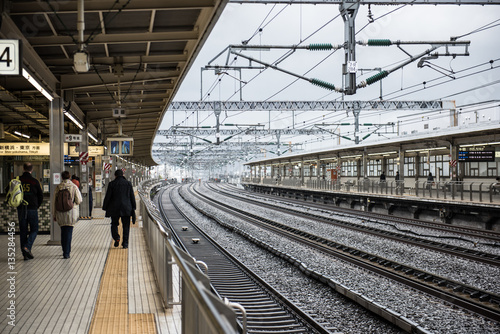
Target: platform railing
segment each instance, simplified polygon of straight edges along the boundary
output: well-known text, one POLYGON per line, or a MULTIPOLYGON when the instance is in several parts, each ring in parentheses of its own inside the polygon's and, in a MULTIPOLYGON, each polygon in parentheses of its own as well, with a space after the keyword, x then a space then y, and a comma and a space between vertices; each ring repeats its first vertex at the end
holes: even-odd
POLYGON ((177 304, 182 304, 181 322, 182 326, 182 333, 205 333, 209 334, 230 333, 239 333, 235 311, 211 291, 209 278, 196 267, 195 259, 175 245, 171 238, 171 231, 163 227, 161 223, 162 219, 159 211, 149 197, 152 189, 159 184, 155 181, 150 180, 142 182, 138 189, 140 200, 140 213, 142 217, 145 236, 152 260, 155 273, 162 297, 167 308, 177 304), (174 292, 174 281, 172 277, 172 265, 177 265, 181 274, 181 296, 177 296, 178 300, 175 300, 174 292))
MULTIPOLYGON (((401 196, 413 196, 432 199, 439 199, 478 202, 500 203, 500 184, 488 182, 441 181, 429 182, 427 180, 419 181, 415 181, 413 186, 409 186, 410 182, 406 183, 402 180, 395 181, 395 180, 384 181, 367 179, 349 180, 345 182, 330 180, 324 180, 315 178, 306 180, 302 185, 300 178, 266 179, 262 179, 258 178, 257 184, 269 184, 288 187, 298 187, 317 190, 347 192, 369 193, 386 195, 401 196)), ((253 179, 247 178, 246 180, 242 179, 242 183, 252 183, 253 179)))

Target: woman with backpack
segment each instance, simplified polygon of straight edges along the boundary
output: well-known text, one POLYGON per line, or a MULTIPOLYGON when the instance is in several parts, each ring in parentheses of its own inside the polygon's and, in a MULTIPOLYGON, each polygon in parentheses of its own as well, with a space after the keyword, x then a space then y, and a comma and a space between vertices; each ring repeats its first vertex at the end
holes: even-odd
POLYGON ((79 216, 79 209, 78 204, 82 203, 82 197, 78 188, 70 179, 70 173, 67 171, 63 171, 61 175, 62 181, 55 189, 53 201, 53 213, 54 221, 57 221, 61 229, 61 242, 64 259, 70 259, 71 244, 73 228, 77 221, 79 216))

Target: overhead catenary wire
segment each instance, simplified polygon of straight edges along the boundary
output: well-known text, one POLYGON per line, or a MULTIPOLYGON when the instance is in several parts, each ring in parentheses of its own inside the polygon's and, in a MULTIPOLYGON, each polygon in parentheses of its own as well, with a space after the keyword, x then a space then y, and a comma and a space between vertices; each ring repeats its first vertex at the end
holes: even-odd
MULTIPOLYGON (((486 69, 458 77, 455 77, 455 79, 449 79, 445 81, 436 83, 436 84, 427 86, 429 82, 433 82, 440 79, 446 78, 446 76, 444 75, 426 82, 416 84, 412 86, 406 88, 402 90, 395 91, 386 95, 386 97, 396 93, 420 86, 420 88, 388 99, 388 100, 392 100, 413 94, 418 92, 424 90, 436 87, 447 83, 454 82, 461 79, 467 78, 471 76, 479 74, 500 68, 500 64, 499 66, 492 66, 486 69), (423 85, 425 87, 421 87, 423 85)), ((484 66, 484 62, 483 64, 474 66, 462 71, 456 72, 454 73, 460 73, 464 71, 469 70, 476 67, 484 66)))
MULTIPOLYGON (((441 80, 442 80, 443 77, 439 77, 441 78, 437 78, 430 80, 428 80, 427 83, 428 84, 433 81, 435 82, 441 80)), ((281 89, 278 93, 276 93, 270 97, 265 100, 268 100, 270 99, 285 89, 281 89)), ((482 72, 475 72, 477 73, 468 74, 468 76, 471 76, 482 72)), ((397 94, 399 91, 399 94, 402 90, 401 90, 391 93, 393 94, 397 94)), ((444 83, 442 83, 436 84, 436 86, 445 84, 446 82, 444 83)), ((416 85, 414 86, 417 87, 421 85, 423 83, 420 83, 416 85)), ((431 86, 427 86, 426 89, 432 88, 431 87, 431 86)), ((411 89, 408 87, 403 90, 408 90, 411 89)), ((454 73, 459 73, 460 71, 456 72, 454 73)), ((238 116, 241 113, 237 113, 238 116)), ((232 117, 233 115, 229 116, 232 117)), ((448 81, 451 82, 451 81, 452 80, 448 81)), ((330 95, 329 93, 328 95, 330 95)))

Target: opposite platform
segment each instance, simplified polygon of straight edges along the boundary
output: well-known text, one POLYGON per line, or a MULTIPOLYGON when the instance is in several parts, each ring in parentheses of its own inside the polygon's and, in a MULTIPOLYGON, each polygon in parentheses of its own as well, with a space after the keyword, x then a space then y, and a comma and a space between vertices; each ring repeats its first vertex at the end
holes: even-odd
MULTIPOLYGON (((38 235, 32 250, 35 259, 24 261, 19 246, 19 239, 17 234, 15 240, 15 262, 8 262, 10 255, 8 235, 0 235, 0 263, 2 268, 0 290, 1 311, 0 333, 89 333, 96 310, 98 295, 109 295, 109 289, 116 286, 104 284, 106 275, 114 275, 113 279, 121 282, 121 297, 113 298, 115 302, 126 306, 119 306, 124 311, 115 315, 121 319, 126 318, 128 325, 119 333, 128 333, 141 332, 144 321, 136 319, 144 319, 143 314, 150 314, 145 318, 154 319, 154 327, 157 333, 180 333, 180 306, 176 306, 172 309, 165 309, 155 280, 150 258, 139 221, 136 227, 131 227, 129 249, 112 247, 110 232, 110 218, 104 218, 104 211, 95 208, 93 220, 80 220, 74 228, 71 255, 71 259, 63 259, 61 246, 48 246, 50 235, 38 235), (121 260, 121 267, 113 267, 117 255, 121 260)), ((101 306, 101 311, 112 316, 112 305, 101 306)))

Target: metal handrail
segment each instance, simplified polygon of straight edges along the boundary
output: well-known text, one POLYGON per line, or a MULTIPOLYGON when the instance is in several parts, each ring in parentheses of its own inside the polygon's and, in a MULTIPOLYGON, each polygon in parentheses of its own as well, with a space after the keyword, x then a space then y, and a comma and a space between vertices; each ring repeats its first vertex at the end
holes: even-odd
MULTIPOLYGON (((193 265, 195 261, 192 257, 173 244, 170 231, 162 226, 160 214, 158 210, 149 197, 149 192, 157 183, 147 180, 140 184, 138 193, 142 203, 141 208, 147 212, 141 212, 144 226, 147 231, 146 237, 153 260, 153 264, 157 266, 171 265, 171 263, 176 263, 182 275, 182 284, 183 298, 187 298, 192 297, 194 310, 190 308, 186 310, 187 314, 182 314, 184 333, 186 325, 202 328, 204 333, 238 333, 238 328, 235 311, 218 298, 214 298, 215 295, 211 292, 208 277, 201 273, 197 267, 193 265), (199 312, 198 322, 186 324, 185 319, 189 319, 193 317, 193 312, 199 312), (152 245, 155 241, 162 246, 161 250, 155 249, 152 245), (189 258, 193 264, 189 263, 189 258)), ((165 277, 164 272, 155 267, 155 273, 157 277, 164 300, 167 304, 169 297, 161 288, 173 284, 172 280, 165 282, 165 277)), ((188 301, 183 299, 182 304, 188 301)), ((191 332, 192 329, 186 332, 191 332)), ((183 313, 185 309, 183 306, 183 313)))

